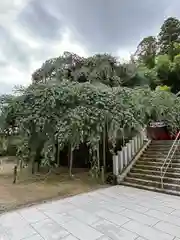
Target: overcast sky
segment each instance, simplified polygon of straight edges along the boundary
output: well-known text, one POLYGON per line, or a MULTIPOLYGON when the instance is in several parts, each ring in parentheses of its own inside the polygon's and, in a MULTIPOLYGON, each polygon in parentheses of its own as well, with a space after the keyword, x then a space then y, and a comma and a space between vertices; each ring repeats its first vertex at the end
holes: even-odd
POLYGON ((34 70, 41 66, 42 62, 48 58, 57 56, 66 51, 74 52, 80 55, 85 56, 99 52, 108 52, 125 59, 134 51, 137 45, 142 38, 148 35, 156 35, 165 18, 171 16, 180 17, 180 0, 175 0, 171 1, 167 0, 89 0, 0 0, 0 93, 7 93, 11 91, 14 85, 22 84, 27 85, 31 80, 31 75, 34 70))

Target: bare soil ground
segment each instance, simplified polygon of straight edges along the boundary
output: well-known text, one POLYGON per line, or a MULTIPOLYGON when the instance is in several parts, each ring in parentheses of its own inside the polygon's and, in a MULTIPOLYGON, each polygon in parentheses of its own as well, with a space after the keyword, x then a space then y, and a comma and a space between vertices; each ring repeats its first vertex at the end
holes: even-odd
POLYGON ((67 168, 60 168, 54 172, 50 174, 44 173, 32 175, 31 176, 30 169, 27 168, 18 173, 18 180, 16 184, 12 184, 13 178, 13 173, 14 161, 6 161, 6 159, 3 159, 3 163, 0 167, 0 213, 21 207, 28 206, 38 203, 46 201, 53 198, 62 198, 93 190, 102 187, 107 187, 103 185, 92 179, 87 170, 81 169, 74 169, 74 174, 73 179, 69 177, 67 168))

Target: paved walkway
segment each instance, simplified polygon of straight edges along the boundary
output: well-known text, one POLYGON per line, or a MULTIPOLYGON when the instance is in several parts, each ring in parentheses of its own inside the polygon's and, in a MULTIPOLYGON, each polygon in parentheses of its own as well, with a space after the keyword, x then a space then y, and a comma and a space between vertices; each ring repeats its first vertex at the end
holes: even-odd
POLYGON ((0 216, 0 240, 57 240, 61 239, 66 240, 154 240, 180 240, 180 198, 142 190, 120 186, 116 186, 105 189, 102 189, 97 191, 47 203, 5 214, 0 216))

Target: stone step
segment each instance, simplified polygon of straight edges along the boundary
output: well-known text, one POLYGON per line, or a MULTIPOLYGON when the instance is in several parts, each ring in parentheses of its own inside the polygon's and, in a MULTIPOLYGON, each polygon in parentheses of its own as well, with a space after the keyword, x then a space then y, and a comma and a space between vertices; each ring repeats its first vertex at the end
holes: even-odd
MULTIPOLYGON (((150 145, 146 148, 148 149, 157 150, 161 149, 164 150, 165 149, 166 150, 170 150, 172 147, 172 145, 150 145)), ((180 146, 176 147, 179 148, 179 147, 180 146)))
MULTIPOLYGON (((127 176, 124 181, 124 182, 135 183, 141 185, 143 185, 157 188, 161 188, 161 183, 157 181, 142 179, 130 177, 127 176)), ((180 185, 172 183, 165 183, 164 181, 163 186, 163 188, 166 189, 177 191, 179 191, 180 193, 180 185)))
POLYGON ((162 140, 160 141, 152 141, 146 150, 140 157, 133 166, 130 171, 125 178, 122 184, 128 186, 146 189, 148 190, 161 192, 180 196, 180 144, 178 143, 177 150, 173 156, 172 161, 166 160, 165 168, 169 163, 169 166, 163 178, 163 187, 161 181, 161 169, 163 165, 174 142, 173 140, 162 140))
MULTIPOLYGON (((147 156, 141 155, 139 159, 140 160, 149 161, 153 161, 151 160, 156 161, 156 160, 159 161, 163 161, 167 158, 165 156, 165 158, 161 156, 155 156, 153 159, 151 156, 147 156)), ((172 158, 175 162, 177 160, 178 162, 178 159, 180 163, 180 157, 179 159, 177 158, 172 158)))
MULTIPOLYGON (((147 180, 158 182, 161 182, 161 178, 160 174, 156 175, 151 174, 135 173, 130 172, 128 175, 128 177, 147 180)), ((165 175, 163 179, 163 182, 166 183, 171 183, 180 185, 180 178, 176 177, 178 176, 168 177, 165 175)))
MULTIPOLYGON (((168 154, 170 150, 171 149, 156 149, 158 150, 154 149, 150 148, 151 149, 147 149, 146 152, 148 154, 155 154, 153 153, 157 154, 159 153, 162 154, 168 154)), ((176 152, 173 154, 179 154, 180 156, 180 149, 178 149, 175 151, 176 150, 174 149, 171 150, 174 151, 176 152)))
MULTIPOLYGON (((158 162, 154 161, 156 162, 152 161, 142 161, 138 160, 135 164, 135 166, 141 165, 148 166, 152 166, 161 167, 163 165, 164 161, 162 162, 158 162)), ((175 167, 176 168, 180 168, 180 163, 178 162, 179 163, 171 162, 170 165, 174 168, 175 167)), ((169 163, 169 161, 167 161, 165 165, 169 163)))
POLYGON ((160 166, 161 167, 163 165, 164 161, 162 162, 156 162, 155 160, 155 163, 152 159, 152 161, 144 161, 140 160, 142 161, 138 160, 135 164, 135 166, 139 165, 152 166, 160 166))
MULTIPOLYGON (((142 157, 138 160, 138 164, 140 162, 146 162, 144 163, 149 162, 149 163, 154 162, 161 163, 162 164, 165 160, 165 158, 152 158, 144 157, 146 158, 142 157)), ((180 163, 180 159, 174 159, 173 157, 172 162, 175 163, 180 163)))
POLYGON ((149 186, 141 185, 140 185, 136 183, 122 182, 121 185, 130 186, 128 187, 133 187, 141 189, 145 189, 146 190, 159 192, 167 194, 172 195, 180 196, 180 192, 173 190, 158 188, 149 186))
POLYGON ((170 149, 171 148, 173 144, 166 145, 162 145, 154 144, 155 145, 151 144, 148 146, 148 149, 152 148, 153 149, 162 149, 160 148, 165 149, 170 149))
MULTIPOLYGON (((146 148, 149 150, 150 149, 155 150, 159 150, 160 149, 165 150, 163 149, 168 150, 169 148, 169 151, 172 147, 172 145, 150 145, 146 148)), ((180 146, 176 147, 179 148, 179 147, 180 146)))
POLYGON ((159 140, 155 141, 157 140, 152 140, 150 145, 154 145, 152 146, 157 145, 155 146, 160 145, 164 145, 162 146, 166 145, 164 146, 171 145, 174 143, 174 140, 159 140))
MULTIPOLYGON (((160 175, 160 171, 156 171, 155 169, 155 171, 143 169, 140 169, 133 167, 130 172, 131 173, 138 173, 150 175, 150 174, 154 175, 158 175, 156 176, 160 175)), ((173 171, 169 171, 169 169, 168 169, 165 175, 165 176, 169 177, 180 178, 180 170, 179 168, 179 172, 175 172, 174 173, 174 169, 170 169, 173 170, 173 171)))
MULTIPOLYGON (((168 154, 170 149, 145 149, 147 150, 142 153, 155 154, 159 154, 157 153, 162 154, 168 154)), ((179 153, 180 155, 180 151, 179 150, 174 152, 178 153, 177 154, 179 153)))
MULTIPOLYGON (((163 158, 161 157, 166 158, 169 152, 165 153, 166 152, 145 152, 141 155, 144 157, 153 157, 151 158, 156 157, 160 157, 163 158)), ((173 157, 175 158, 176 157, 180 158, 180 152, 176 153, 175 152, 173 157)))
MULTIPOLYGON (((145 165, 139 164, 135 164, 133 168, 139 169, 143 169, 153 171, 160 171, 161 167, 161 166, 152 165, 154 166, 150 165, 145 165)), ((168 172, 179 172, 180 174, 180 168, 168 168, 168 172)))
MULTIPOLYGON (((161 148, 153 149, 155 148, 150 148, 145 151, 149 153, 158 152, 156 153, 161 152, 165 152, 166 153, 167 151, 167 154, 170 150, 170 148, 161 148)), ((180 152, 178 148, 177 151, 178 152, 180 152)), ((174 147, 173 150, 175 150, 174 147)))
POLYGON ((172 160, 172 162, 176 163, 180 163, 180 157, 174 157, 176 156, 172 157, 170 155, 167 159, 167 155, 166 157, 159 156, 161 157, 158 156, 150 157, 145 156, 145 157, 143 156, 138 159, 144 161, 149 162, 153 162, 151 161, 156 162, 163 162, 168 159, 168 160, 172 160))
POLYGON ((153 149, 162 148, 169 148, 170 149, 173 145, 174 144, 174 145, 179 145, 179 143, 177 143, 173 144, 175 143, 167 144, 156 144, 150 143, 148 146, 148 148, 155 148, 153 149))
MULTIPOLYGON (((140 160, 139 158, 137 162, 139 163, 140 162, 146 162, 144 163, 148 162, 150 163, 153 162, 158 162, 163 163, 165 160, 165 158, 157 158, 145 157, 141 157, 140 160)), ((178 162, 178 160, 174 159, 173 158, 173 162, 178 162)))
MULTIPOLYGON (((141 155, 139 159, 140 161, 140 159, 144 159, 146 161, 150 161, 155 160, 162 161, 166 159, 167 159, 167 155, 164 156, 160 155, 156 155, 152 156, 148 155, 150 156, 145 155, 141 155)), ((174 161, 179 161, 180 163, 180 156, 174 156, 176 155, 172 156, 170 154, 168 158, 170 159, 170 158, 174 161)))

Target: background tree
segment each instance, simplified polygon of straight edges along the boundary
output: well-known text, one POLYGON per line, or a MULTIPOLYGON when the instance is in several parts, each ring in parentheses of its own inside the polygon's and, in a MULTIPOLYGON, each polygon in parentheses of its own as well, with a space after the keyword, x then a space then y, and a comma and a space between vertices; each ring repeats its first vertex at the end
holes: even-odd
POLYGON ((137 72, 136 76, 140 77, 144 81, 144 85, 147 85, 147 81, 151 89, 155 89, 159 85, 166 85, 170 88, 172 92, 176 93, 180 91, 180 83, 179 64, 180 44, 180 22, 177 18, 170 17, 164 21, 157 38, 150 36, 143 39, 138 46, 135 55, 137 59, 137 72))
POLYGON ((111 87, 124 86, 128 86, 133 87, 138 85, 137 68, 136 64, 132 61, 125 63, 119 63, 118 59, 108 54, 99 54, 86 58, 82 58, 75 54, 66 52, 62 55, 57 58, 50 59, 45 62, 40 69, 37 69, 32 75, 33 83, 42 83, 49 82, 53 83, 54 81, 59 82, 66 79, 66 80, 83 83, 84 82, 89 82, 95 84, 100 83, 111 87))
POLYGON ((174 43, 179 43, 180 41, 180 22, 177 18, 169 17, 171 18, 166 19, 162 26, 161 27, 160 32, 158 38, 159 45, 160 49, 160 54, 168 54, 171 60, 173 60, 174 56, 174 43))
POLYGON ((146 66, 151 69, 152 68, 155 66, 155 59, 157 51, 157 43, 156 38, 152 36, 147 36, 149 37, 145 37, 139 44, 135 53, 135 55, 138 59, 139 62, 144 64, 146 66))

